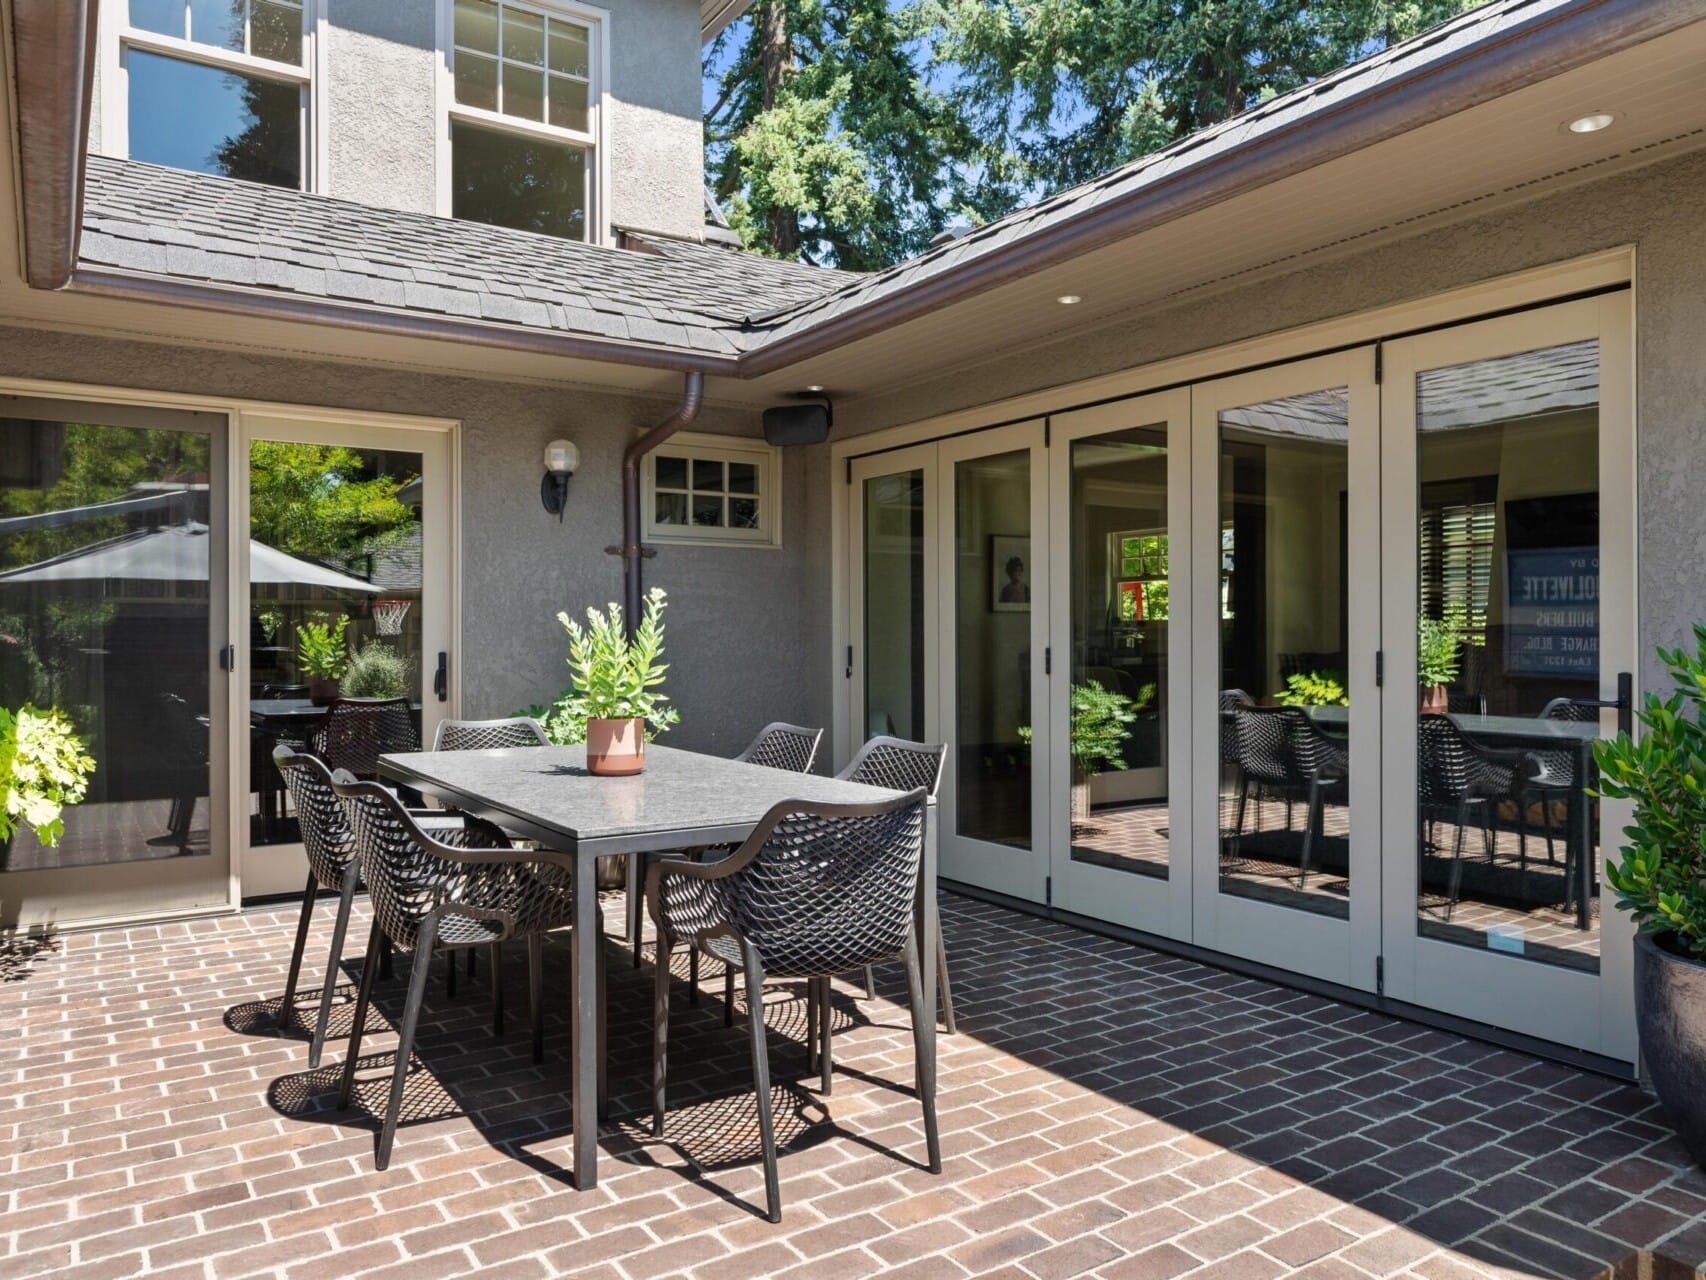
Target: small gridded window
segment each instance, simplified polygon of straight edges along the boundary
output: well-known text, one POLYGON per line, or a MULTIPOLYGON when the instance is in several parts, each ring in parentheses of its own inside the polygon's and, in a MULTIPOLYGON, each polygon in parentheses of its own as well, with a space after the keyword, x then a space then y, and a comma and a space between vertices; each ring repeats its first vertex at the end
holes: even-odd
POLYGON ((453 74, 457 104, 581 134, 590 132, 590 28, 584 24, 495 0, 455 0, 453 27, 453 74))
POLYGON ((758 463, 709 457, 694 457, 660 452, 654 459, 653 524, 691 530, 762 531, 761 469, 758 463))
POLYGON ((303 60, 304 7, 301 0, 128 0, 129 25, 135 29, 189 41, 194 44, 243 53, 259 58, 300 66, 303 60))

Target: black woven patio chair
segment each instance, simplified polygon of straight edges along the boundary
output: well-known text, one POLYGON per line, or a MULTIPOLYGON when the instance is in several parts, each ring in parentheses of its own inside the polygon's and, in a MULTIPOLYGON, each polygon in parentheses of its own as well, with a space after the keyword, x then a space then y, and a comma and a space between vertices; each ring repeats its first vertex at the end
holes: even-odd
POLYGON ((1289 748, 1293 759, 1307 780, 1307 802, 1306 825, 1300 860, 1298 888, 1306 887, 1315 841, 1324 838, 1324 811, 1326 803, 1348 805, 1350 764, 1347 739, 1331 735, 1299 708, 1280 708, 1289 737, 1289 748))
MULTIPOLYGON (((572 923, 572 858, 553 851, 498 848, 460 848, 429 836, 389 790, 345 773, 334 776, 333 791, 345 804, 361 870, 373 907, 373 920, 357 998, 353 1028, 338 1094, 339 1109, 350 1106, 378 956, 385 941, 414 953, 390 1092, 376 1152, 376 1169, 384 1170, 389 1162, 432 953, 438 947, 461 949, 522 937, 527 941, 533 1062, 543 1061, 542 945, 544 933, 572 923)), ((595 1123, 591 1117, 576 1117, 576 1123, 595 1123)))
MULTIPOLYGON (((653 1135, 663 1137, 666 1112, 670 952, 678 941, 743 971, 769 1219, 779 1222, 781 1206, 772 1115, 762 992, 766 977, 805 979, 820 1033, 827 1030, 829 984, 832 976, 900 955, 906 962, 929 1168, 941 1172, 933 1077, 923 1070, 935 1032, 924 1016, 919 949, 915 927, 927 794, 922 788, 882 801, 851 806, 788 800, 773 807, 731 856, 711 864, 668 859, 650 868, 645 899, 658 933, 655 997, 653 1101, 653 1135)), ((818 1047, 825 1089, 832 1067, 826 1048, 818 1047)))
MULTIPOLYGON (((1555 863, 1554 826, 1552 820, 1552 805, 1560 800, 1567 800, 1572 793, 1590 783, 1581 777, 1577 755, 1574 751, 1541 749, 1531 752, 1537 764, 1537 773, 1528 783, 1528 793, 1540 799, 1548 863, 1555 863)), ((1541 710, 1539 718, 1543 720, 1583 723, 1597 723, 1600 713, 1598 706, 1584 706, 1567 696, 1551 699, 1541 710)), ((1527 795, 1523 799, 1523 817, 1525 828, 1528 800, 1527 795)), ((1567 855, 1571 846, 1566 842, 1567 855)))
MULTIPOLYGON (((770 722, 733 760, 799 773, 810 772, 823 734, 823 729, 812 729, 784 722, 770 722)), ((702 861, 710 857, 726 855, 734 846, 722 845, 635 855, 630 855, 628 881, 628 932, 633 951, 633 968, 641 967, 640 951, 643 919, 643 885, 646 868, 654 859, 673 857, 702 861)), ((698 958, 695 952, 690 959, 690 976, 692 999, 698 1001, 698 958)))
MULTIPOLYGON (((332 774, 319 759, 280 745, 272 755, 297 814, 309 872, 279 1016, 279 1027, 286 1027, 292 1015, 310 921, 319 889, 339 896, 324 981, 310 1045, 309 1066, 317 1069, 322 1055, 353 897, 361 882, 353 835, 344 806, 333 790, 332 774)), ((484 821, 449 811, 422 811, 413 816, 442 843, 473 848, 503 848, 509 844, 502 832, 484 821)), ((499 963, 494 949, 491 968, 494 999, 494 1036, 502 1033, 503 1013, 499 963)), ((389 969, 388 949, 381 957, 381 969, 389 969)), ((454 995, 454 969, 451 965, 448 986, 454 995)))
POLYGON ((313 729, 307 740, 309 752, 324 762, 332 771, 344 770, 359 779, 370 780, 377 777, 379 756, 390 753, 419 751, 422 745, 408 698, 398 697, 389 699, 337 698, 329 705, 323 718, 313 729))
POLYGON ((1485 855, 1489 862, 1494 861, 1495 847, 1492 828, 1493 806, 1506 798, 1520 803, 1522 793, 1539 766, 1532 753, 1519 750, 1499 750, 1481 746, 1466 736, 1447 715, 1420 715, 1417 724, 1418 750, 1417 786, 1420 851, 1433 847, 1432 827, 1441 814, 1449 815, 1456 827, 1444 918, 1449 922, 1460 895, 1464 837, 1472 810, 1480 815, 1485 855))
POLYGON ((1295 750, 1292 717, 1305 715, 1298 707, 1233 707, 1234 748, 1239 774, 1234 839, 1235 847, 1242 844, 1249 796, 1253 787, 1257 797, 1256 831, 1261 831, 1261 801, 1266 796, 1282 798, 1286 805, 1286 831, 1291 830, 1293 801, 1307 799, 1310 784, 1306 769, 1295 750))
POLYGON ((442 720, 437 724, 432 750, 439 751, 483 750, 542 746, 549 745, 549 740, 539 722, 530 716, 485 720, 442 720))
MULTIPOLYGON (((940 779, 946 750, 945 745, 920 743, 883 734, 868 740, 844 769, 836 775, 839 779, 897 791, 924 790, 934 799, 940 779)), ((957 1031, 943 937, 938 931, 935 961, 937 966, 942 1018, 947 1032, 955 1035, 957 1031)), ((865 966, 864 977, 867 998, 874 998, 874 975, 872 966, 865 966)))

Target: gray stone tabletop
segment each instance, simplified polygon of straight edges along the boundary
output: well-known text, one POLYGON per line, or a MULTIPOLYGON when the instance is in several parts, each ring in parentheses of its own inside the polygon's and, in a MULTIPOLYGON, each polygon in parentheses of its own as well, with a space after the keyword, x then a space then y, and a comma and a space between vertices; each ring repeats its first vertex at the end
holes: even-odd
POLYGON ((653 745, 647 745, 645 772, 626 778, 599 777, 587 772, 583 747, 535 747, 453 752, 398 753, 381 757, 381 775, 563 850, 609 853, 659 850, 742 839, 773 805, 786 799, 858 804, 894 798, 894 791, 653 745))

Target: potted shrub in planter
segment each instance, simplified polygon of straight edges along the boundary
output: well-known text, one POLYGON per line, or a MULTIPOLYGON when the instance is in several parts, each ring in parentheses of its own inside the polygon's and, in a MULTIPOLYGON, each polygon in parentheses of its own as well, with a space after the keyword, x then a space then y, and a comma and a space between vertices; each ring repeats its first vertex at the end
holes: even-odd
POLYGON ((319 706, 329 705, 338 695, 338 683, 347 671, 350 661, 346 643, 347 617, 340 617, 335 625, 319 622, 308 622, 299 628, 297 634, 297 655, 302 672, 307 678, 311 702, 319 706))
POLYGON ((0 707, 0 790, 4 796, 0 809, 0 869, 8 863, 13 835, 21 825, 31 827, 42 844, 53 847, 63 833, 63 808, 80 802, 87 794, 87 779, 96 767, 68 718, 55 708, 43 712, 27 704, 15 712, 0 707))
POLYGON ((410 685, 408 665, 392 646, 377 640, 369 640, 357 654, 349 660, 339 687, 340 696, 347 698, 396 698, 406 695, 410 685))
POLYGON ((584 627, 565 612, 558 616, 569 637, 571 687, 555 704, 545 723, 552 740, 567 743, 585 741, 588 771, 613 777, 638 773, 643 769, 646 732, 661 733, 679 721, 679 713, 660 691, 668 665, 661 661, 663 650, 665 593, 656 587, 647 595, 644 613, 631 642, 626 636, 621 606, 612 602, 604 612, 589 607, 584 627))
POLYGON ((1417 671, 1420 690, 1419 710, 1424 714, 1444 714, 1449 706, 1447 687, 1458 678, 1460 667, 1460 650, 1462 639, 1462 621, 1460 613, 1449 612, 1441 618, 1435 619, 1417 616, 1417 671))
MULTIPOLYGON (((1087 824, 1091 814, 1090 781, 1093 774, 1126 769, 1123 749, 1129 735, 1128 727, 1154 698, 1155 685, 1144 685, 1135 699, 1108 689, 1094 679, 1072 684, 1069 694, 1071 775, 1070 822, 1075 833, 1087 824)), ((1031 726, 1020 726, 1017 732, 1022 742, 1029 748, 1034 740, 1031 726)))
POLYGON ((1706 724, 1706 627, 1695 627, 1696 652, 1658 650, 1675 682, 1675 690, 1666 700, 1649 693, 1637 716, 1645 730, 1638 742, 1625 735, 1595 744, 1600 796, 1632 799, 1636 810, 1619 858, 1606 864, 1606 880, 1616 895, 1618 908, 1631 912, 1638 926, 1635 957, 1636 1011, 1642 1062, 1658 1098, 1695 1161, 1706 1168, 1706 724))

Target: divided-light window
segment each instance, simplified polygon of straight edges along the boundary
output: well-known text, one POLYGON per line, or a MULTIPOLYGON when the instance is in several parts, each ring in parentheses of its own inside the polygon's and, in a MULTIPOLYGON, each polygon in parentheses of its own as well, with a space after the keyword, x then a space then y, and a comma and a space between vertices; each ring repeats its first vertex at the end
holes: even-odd
POLYGON ((117 0, 108 7, 122 16, 117 36, 123 90, 107 124, 108 151, 141 161, 290 188, 305 187, 309 77, 306 54, 310 15, 302 0, 117 0))
POLYGON ((695 542, 775 543, 777 494, 774 451, 769 446, 742 442, 711 444, 683 442, 679 436, 647 459, 645 505, 648 535, 662 541, 695 542))
POLYGON ((598 113, 596 75, 600 23, 590 16, 498 0, 452 0, 451 76, 454 88, 449 127, 451 213, 454 217, 579 240, 595 238, 592 215, 598 113))

